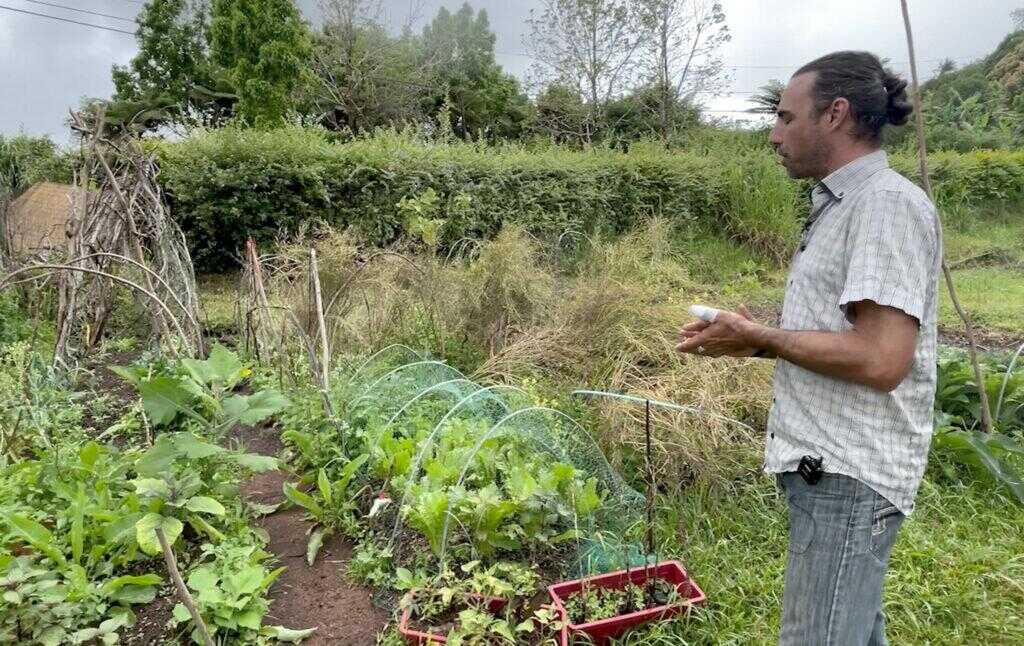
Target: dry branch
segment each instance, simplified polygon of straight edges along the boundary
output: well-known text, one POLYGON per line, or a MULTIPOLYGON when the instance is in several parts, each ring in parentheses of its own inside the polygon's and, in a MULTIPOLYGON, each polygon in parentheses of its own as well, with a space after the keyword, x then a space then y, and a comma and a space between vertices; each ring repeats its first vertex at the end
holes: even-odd
POLYGON ((204 646, 216 646, 202 617, 178 570, 176 558, 161 527, 157 527, 155 531, 163 553, 168 572, 175 586, 177 593, 183 604, 189 612, 202 638, 204 646))

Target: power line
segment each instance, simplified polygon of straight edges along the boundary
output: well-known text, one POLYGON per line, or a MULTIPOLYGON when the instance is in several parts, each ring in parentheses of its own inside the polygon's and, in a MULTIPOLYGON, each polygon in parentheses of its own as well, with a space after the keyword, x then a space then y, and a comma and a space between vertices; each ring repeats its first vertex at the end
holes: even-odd
POLYGON ((13 12, 59 21, 103 30, 135 36, 135 32, 128 31, 105 26, 82 22, 76 20, 49 15, 11 7, 0 4, 0 9, 7 10, 13 12))
POLYGON ((47 6, 60 9, 107 18, 132 23, 137 23, 135 19, 109 14, 71 7, 64 5, 47 2, 40 0, 23 0, 27 2, 34 4, 47 6))

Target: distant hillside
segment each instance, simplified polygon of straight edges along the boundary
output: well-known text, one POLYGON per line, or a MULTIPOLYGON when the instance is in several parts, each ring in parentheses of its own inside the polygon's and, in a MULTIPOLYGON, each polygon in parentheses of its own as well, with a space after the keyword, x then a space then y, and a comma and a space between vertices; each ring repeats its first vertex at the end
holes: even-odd
MULTIPOLYGON (((930 150, 951 150, 964 152, 976 149, 1024 148, 1024 30, 1010 33, 991 54, 976 62, 957 69, 951 61, 940 66, 940 73, 923 85, 927 137, 930 150)), ((887 148, 898 149, 912 145, 912 128, 905 127, 891 132, 886 138, 887 148)))

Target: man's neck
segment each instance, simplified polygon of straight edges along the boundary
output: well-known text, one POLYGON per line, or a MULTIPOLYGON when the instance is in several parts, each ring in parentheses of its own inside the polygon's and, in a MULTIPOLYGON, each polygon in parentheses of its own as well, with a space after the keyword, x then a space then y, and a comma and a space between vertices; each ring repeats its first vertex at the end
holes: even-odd
POLYGON ((835 151, 826 165, 825 173, 815 179, 820 181, 837 170, 858 159, 864 156, 875 152, 879 150, 880 146, 868 144, 860 144, 850 146, 842 150, 835 151))

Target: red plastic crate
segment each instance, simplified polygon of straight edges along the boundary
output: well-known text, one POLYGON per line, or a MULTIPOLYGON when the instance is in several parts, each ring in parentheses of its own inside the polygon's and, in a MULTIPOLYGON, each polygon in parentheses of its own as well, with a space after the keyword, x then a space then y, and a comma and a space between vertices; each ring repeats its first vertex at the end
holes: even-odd
POLYGON ((706 598, 701 589, 688 576, 685 570, 678 561, 665 561, 651 566, 613 572, 551 585, 548 589, 555 606, 567 617, 565 602, 570 596, 580 591, 584 585, 620 589, 628 583, 641 585, 647 582, 649 577, 664 580, 675 585, 683 600, 678 603, 656 607, 607 619, 581 624, 568 624, 570 630, 587 634, 598 645, 605 644, 608 638, 617 637, 629 629, 657 619, 669 618, 692 606, 704 602, 706 598))

